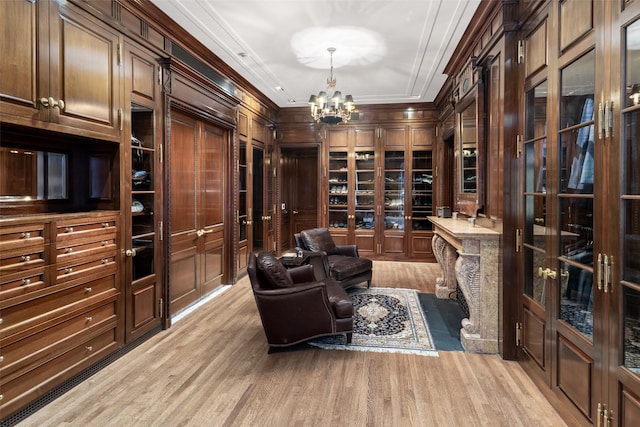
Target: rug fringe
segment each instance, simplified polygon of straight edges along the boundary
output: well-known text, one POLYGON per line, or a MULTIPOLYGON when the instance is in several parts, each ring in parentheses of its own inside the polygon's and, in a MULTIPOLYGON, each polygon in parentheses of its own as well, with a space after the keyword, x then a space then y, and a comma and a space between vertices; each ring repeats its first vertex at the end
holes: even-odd
POLYGON ((341 346, 337 345, 323 344, 316 342, 308 342, 309 345, 323 349, 333 350, 354 351, 387 353, 410 354, 433 357, 439 357, 438 350, 417 350, 411 349, 389 348, 379 347, 357 346, 343 345, 341 346))

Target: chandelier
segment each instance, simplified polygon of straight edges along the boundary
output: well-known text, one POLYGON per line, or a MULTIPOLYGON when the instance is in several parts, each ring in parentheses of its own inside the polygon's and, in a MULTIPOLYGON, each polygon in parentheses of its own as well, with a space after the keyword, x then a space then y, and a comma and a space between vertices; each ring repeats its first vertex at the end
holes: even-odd
POLYGON ((330 46, 327 50, 330 54, 331 65, 330 76, 327 80, 327 86, 328 92, 334 91, 330 97, 325 91, 321 91, 316 95, 310 95, 309 103, 311 110, 311 115, 317 122, 321 122, 329 124, 337 124, 343 121, 346 122, 350 120, 352 111, 356 108, 354 102, 352 95, 348 95, 343 99, 340 91, 335 90, 336 84, 336 80, 333 76, 333 53, 337 50, 330 46))

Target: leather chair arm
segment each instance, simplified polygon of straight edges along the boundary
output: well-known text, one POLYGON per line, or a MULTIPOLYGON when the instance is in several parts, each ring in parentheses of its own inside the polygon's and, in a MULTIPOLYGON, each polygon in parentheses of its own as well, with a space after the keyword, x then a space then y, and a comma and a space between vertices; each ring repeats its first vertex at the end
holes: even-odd
POLYGON ((359 257, 357 245, 337 245, 335 249, 332 253, 337 255, 341 255, 353 257, 359 257))
POLYGON ((308 282, 313 282, 317 280, 314 273, 314 269, 312 265, 309 264, 289 269, 289 272, 294 283, 294 284, 308 282))

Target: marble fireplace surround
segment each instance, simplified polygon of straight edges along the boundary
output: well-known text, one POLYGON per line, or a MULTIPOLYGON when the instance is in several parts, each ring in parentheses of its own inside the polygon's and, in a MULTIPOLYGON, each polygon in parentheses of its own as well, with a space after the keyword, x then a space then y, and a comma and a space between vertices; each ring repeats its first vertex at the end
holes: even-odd
POLYGON ((458 283, 469 308, 469 317, 462 320, 461 343, 466 351, 482 353, 498 353, 500 349, 500 290, 502 286, 502 275, 500 242, 501 233, 478 225, 472 225, 465 219, 429 217, 434 226, 432 245, 435 256, 443 271, 443 277, 436 279, 436 297, 441 298, 449 298, 456 290, 456 283, 458 283))

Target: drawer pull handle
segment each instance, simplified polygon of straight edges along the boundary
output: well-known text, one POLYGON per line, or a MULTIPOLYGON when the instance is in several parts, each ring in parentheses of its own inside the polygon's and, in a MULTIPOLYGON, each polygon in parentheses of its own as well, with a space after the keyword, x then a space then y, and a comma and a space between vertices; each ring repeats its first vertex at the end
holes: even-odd
POLYGON ((110 226, 109 222, 103 222, 102 224, 103 228, 108 228, 110 226))
POLYGON ((92 292, 92 288, 90 287, 85 287, 84 289, 86 293, 88 293, 92 292))
POLYGON ((103 265, 107 264, 109 261, 109 259, 102 259, 102 261, 101 261, 103 265))
POLYGON ((27 255, 26 256, 22 256, 21 258, 23 262, 29 262, 31 260, 31 256, 27 255))
POLYGON ((65 249, 65 253, 69 253, 73 252, 73 248, 69 248, 71 247, 65 249))
POLYGON ((73 227, 66 227, 65 232, 68 233, 72 233, 74 231, 73 227))
POLYGON ((107 246, 109 243, 109 241, 105 240, 103 241, 102 242, 102 246, 107 246))
POLYGON ((4 361, 4 357, 2 356, 0 356, 0 362, 3 362, 4 361))
POLYGON ((73 272, 73 268, 69 267, 65 269, 65 274, 69 274, 73 272))
POLYGON ((90 352, 94 349, 93 348, 92 346, 85 346, 85 349, 90 352))
POLYGON ((23 285, 30 285, 31 282, 30 279, 23 279, 22 284, 23 285))
POLYGON ((29 239, 31 237, 31 233, 29 232, 24 232, 20 235, 22 235, 22 238, 27 239, 29 239))
POLYGON ((94 319, 90 316, 88 316, 87 318, 86 316, 86 321, 89 322, 90 322, 94 319))

